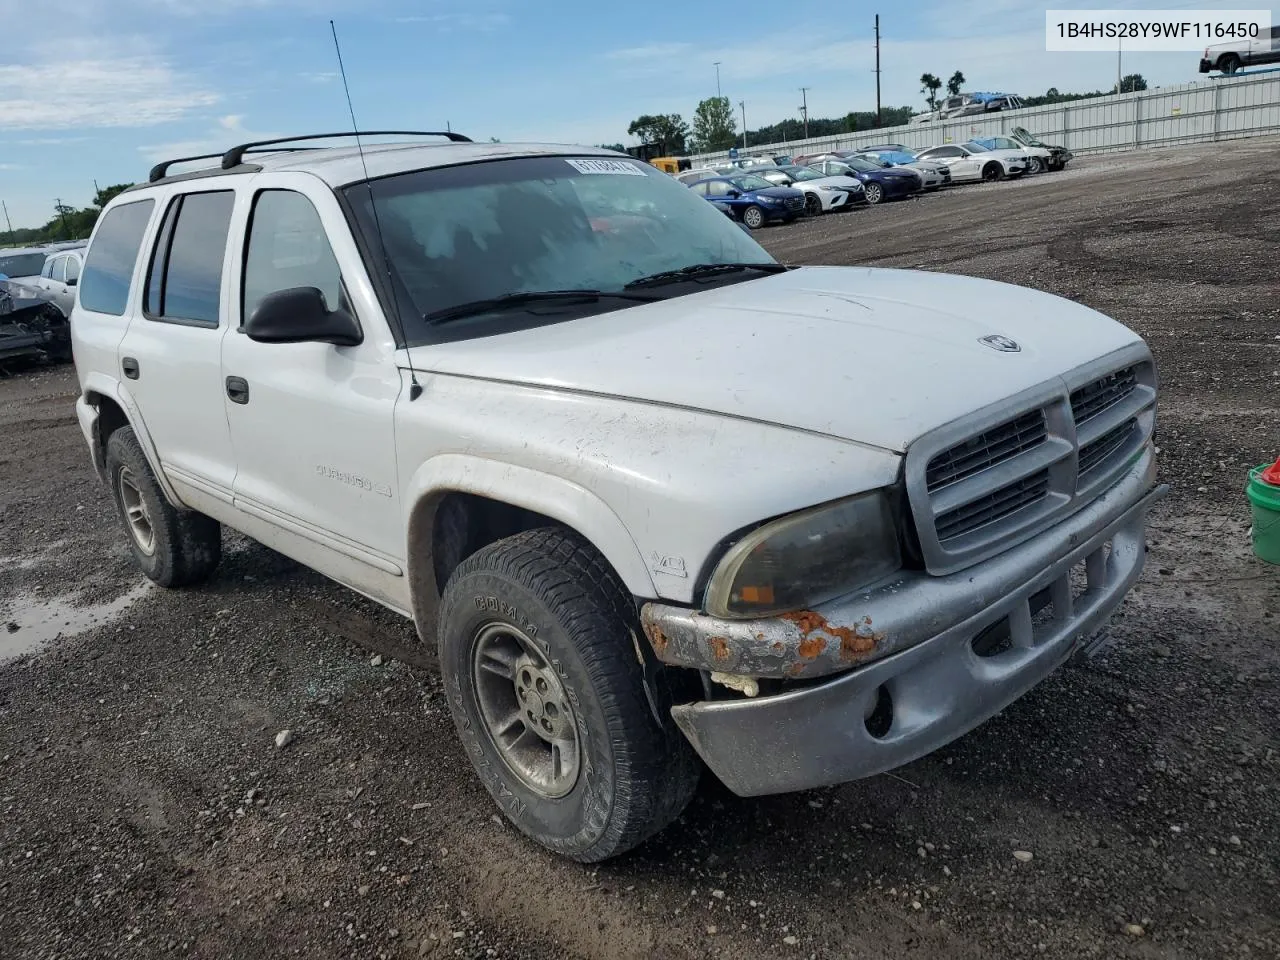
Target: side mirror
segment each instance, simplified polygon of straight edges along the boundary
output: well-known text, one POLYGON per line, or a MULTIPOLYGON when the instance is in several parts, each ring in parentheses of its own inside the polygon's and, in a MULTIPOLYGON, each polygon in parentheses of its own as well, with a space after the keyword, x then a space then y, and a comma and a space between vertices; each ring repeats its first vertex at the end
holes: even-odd
POLYGON ((742 195, 740 190, 734 189, 730 189, 726 195, 730 198, 740 198, 742 195))
POLYGON ((342 309, 329 311, 321 291, 314 287, 297 287, 274 292, 265 296, 244 324, 244 332, 255 342, 270 343, 322 342, 342 346, 353 346, 362 342, 363 335, 354 317, 342 309))
POLYGON ((74 287, 78 285, 78 278, 68 278, 65 282, 68 287, 74 287))

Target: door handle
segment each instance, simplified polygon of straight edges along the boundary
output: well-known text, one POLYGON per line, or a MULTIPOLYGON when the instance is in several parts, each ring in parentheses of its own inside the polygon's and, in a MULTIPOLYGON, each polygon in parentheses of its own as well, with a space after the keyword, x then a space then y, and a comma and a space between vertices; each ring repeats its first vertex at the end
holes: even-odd
POLYGON ((240 377, 228 376, 225 380, 227 396, 233 402, 240 404, 247 404, 249 401, 249 386, 246 380, 240 377))
POLYGON ((130 357, 123 357, 121 361, 122 370, 125 376, 129 379, 135 380, 139 379, 140 373, 140 369, 138 361, 134 358, 130 357))

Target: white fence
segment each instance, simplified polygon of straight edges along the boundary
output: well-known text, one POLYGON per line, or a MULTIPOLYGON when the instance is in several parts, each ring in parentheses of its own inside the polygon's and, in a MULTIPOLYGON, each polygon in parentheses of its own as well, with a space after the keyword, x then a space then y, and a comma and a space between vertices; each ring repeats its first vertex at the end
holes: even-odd
MULTIPOLYGON (((1138 92, 943 121, 886 128, 772 144, 751 144, 744 153, 773 152, 809 154, 887 142, 900 143, 914 149, 1006 133, 1014 127, 1023 126, 1046 143, 1064 145, 1077 154, 1256 136, 1280 132, 1280 71, 1210 80, 1138 92)), ((727 159, 727 152, 700 154, 693 161, 717 162, 727 159)))

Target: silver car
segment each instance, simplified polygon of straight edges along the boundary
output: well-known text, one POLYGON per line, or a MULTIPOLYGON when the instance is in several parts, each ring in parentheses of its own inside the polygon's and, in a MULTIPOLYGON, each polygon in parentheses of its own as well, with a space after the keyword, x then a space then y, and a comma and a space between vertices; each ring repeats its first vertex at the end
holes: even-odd
POLYGON ((920 152, 916 155, 918 160, 942 162, 951 168, 952 182, 975 181, 994 181, 1023 175, 1028 169, 1027 159, 1020 152, 1003 150, 989 150, 975 143, 938 145, 920 152))
POLYGON ((24 285, 33 288, 57 307, 64 317, 69 316, 75 302, 76 290, 83 264, 83 249, 73 249, 56 252, 48 256, 38 277, 27 281, 24 285))

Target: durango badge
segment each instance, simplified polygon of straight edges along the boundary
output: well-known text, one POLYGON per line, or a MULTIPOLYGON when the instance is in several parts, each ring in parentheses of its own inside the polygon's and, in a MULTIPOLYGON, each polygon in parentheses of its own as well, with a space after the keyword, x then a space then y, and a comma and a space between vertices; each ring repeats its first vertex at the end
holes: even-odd
POLYGON ((1020 352, 1020 345, 1015 341, 1002 335, 994 334, 978 338, 979 341, 995 350, 1002 352, 1020 352))

